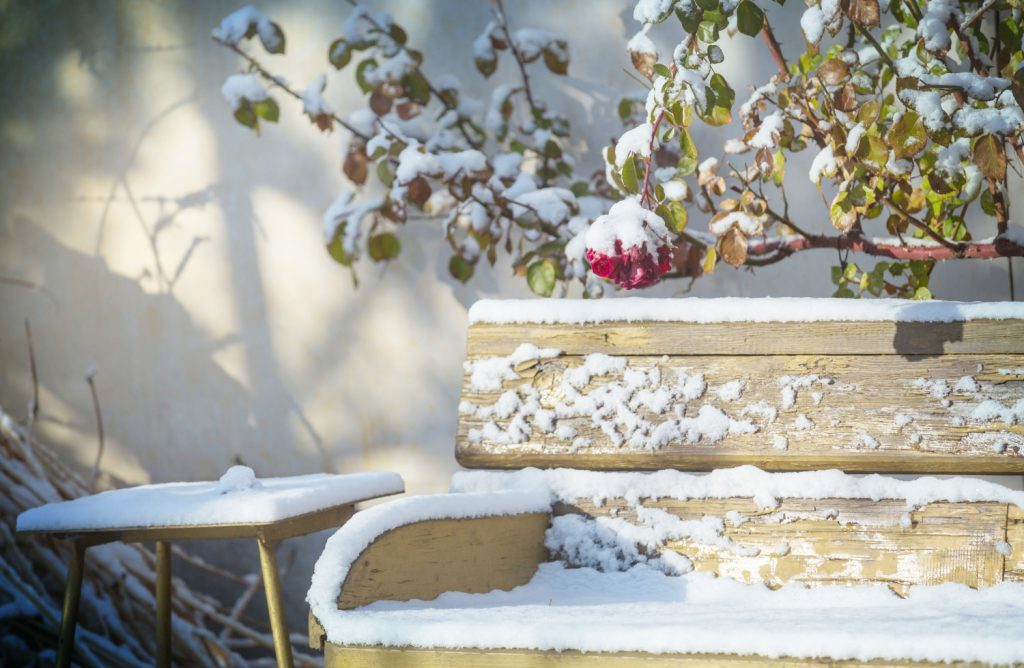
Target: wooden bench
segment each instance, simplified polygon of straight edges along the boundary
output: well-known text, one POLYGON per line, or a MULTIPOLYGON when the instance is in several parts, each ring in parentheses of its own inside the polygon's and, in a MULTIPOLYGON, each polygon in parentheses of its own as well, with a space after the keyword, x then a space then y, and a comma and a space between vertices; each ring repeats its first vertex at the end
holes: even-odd
POLYGON ((455 456, 464 467, 504 470, 458 472, 450 495, 405 498, 363 511, 333 537, 317 565, 311 592, 310 641, 330 666, 557 666, 925 665, 949 660, 958 665, 1024 662, 1024 493, 974 478, 906 480, 852 473, 1024 474, 1024 307, 1018 305, 792 300, 609 300, 591 303, 553 301, 480 303, 473 307, 455 456))

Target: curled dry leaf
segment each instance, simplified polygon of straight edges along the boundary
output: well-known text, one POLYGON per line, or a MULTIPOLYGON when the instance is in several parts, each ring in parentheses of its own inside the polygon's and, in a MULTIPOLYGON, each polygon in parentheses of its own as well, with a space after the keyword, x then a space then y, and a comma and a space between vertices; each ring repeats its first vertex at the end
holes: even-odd
POLYGON ((633 66, 639 73, 648 79, 653 78, 654 69, 654 65, 657 61, 656 55, 652 53, 639 51, 630 51, 630 55, 633 66))
POLYGON ((311 120, 317 127, 320 130, 324 132, 331 132, 333 129, 333 119, 331 115, 323 113, 319 113, 311 120))
POLYGON ((826 85, 833 86, 838 85, 847 79, 850 74, 849 65, 845 62, 837 58, 829 60, 822 64, 817 71, 819 77, 826 85))
POLYGON ((361 185, 365 183, 368 175, 368 160, 365 151, 365 145, 359 144, 351 146, 347 153, 343 165, 343 172, 354 184, 361 185))
POLYGON ((395 105, 395 110, 398 116, 403 120, 409 120, 420 114, 421 109, 419 104, 406 100, 395 105))
POLYGON ((431 187, 426 179, 419 175, 409 183, 407 194, 408 199, 419 207, 422 208, 432 193, 431 187))
POLYGON ((729 264, 735 267, 741 266, 747 259, 748 250, 747 243, 747 239, 743 232, 736 227, 732 227, 719 239, 718 248, 718 255, 729 264))
POLYGON ((774 158, 772 152, 767 148, 762 148, 757 151, 755 158, 758 169, 764 177, 769 177, 772 175, 774 168, 774 158))
POLYGON ((834 93, 833 98, 833 103, 836 109, 845 112, 850 112, 856 109, 857 105, 857 101, 854 87, 848 83, 834 93))
POLYGON ((1005 180, 1007 169, 1007 160, 1001 143, 994 135, 986 134, 979 138, 974 146, 973 161, 987 178, 999 181, 1005 180))
POLYGON ((878 0, 843 0, 842 4, 842 8, 844 12, 852 21, 861 26, 866 27, 878 27, 880 24, 880 6, 878 0))
POLYGON ((388 113, 392 107, 393 99, 385 92, 383 85, 374 90, 370 97, 369 103, 371 108, 376 115, 382 116, 388 113))

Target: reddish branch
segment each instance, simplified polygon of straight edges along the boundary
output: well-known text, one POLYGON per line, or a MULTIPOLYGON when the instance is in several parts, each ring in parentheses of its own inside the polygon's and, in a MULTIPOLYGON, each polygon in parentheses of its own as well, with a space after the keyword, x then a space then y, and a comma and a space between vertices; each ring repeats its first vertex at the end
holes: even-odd
POLYGON ((770 27, 767 17, 765 16, 763 20, 761 35, 769 50, 779 70, 781 77, 785 80, 789 80, 789 73, 788 66, 782 52, 781 46, 770 27))
POLYGON ((815 249, 832 249, 847 250, 875 256, 903 260, 991 259, 1002 257, 1024 257, 1024 247, 1004 239, 997 239, 992 242, 959 244, 954 248, 941 245, 916 245, 910 246, 871 241, 862 237, 845 236, 812 235, 804 237, 791 237, 759 241, 754 239, 748 243, 749 264, 755 266, 771 264, 800 251, 815 249))

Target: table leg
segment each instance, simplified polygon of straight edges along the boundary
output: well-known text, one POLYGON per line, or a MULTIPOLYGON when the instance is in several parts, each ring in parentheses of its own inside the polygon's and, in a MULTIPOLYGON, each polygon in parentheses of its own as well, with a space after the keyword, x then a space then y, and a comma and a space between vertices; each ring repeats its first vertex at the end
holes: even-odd
POLYGON ((156 606, 157 664, 158 668, 170 668, 171 664, 171 555, 170 544, 165 541, 156 541, 156 606))
POLYGON ((275 652, 279 668, 293 668, 293 661, 291 644, 284 614, 283 600, 275 551, 276 543, 261 537, 257 539, 259 550, 263 580, 275 648, 275 652))
POLYGON ((58 643, 57 668, 67 668, 71 665, 84 567, 84 559, 87 545, 79 540, 72 540, 72 557, 68 571, 62 611, 62 617, 58 643))

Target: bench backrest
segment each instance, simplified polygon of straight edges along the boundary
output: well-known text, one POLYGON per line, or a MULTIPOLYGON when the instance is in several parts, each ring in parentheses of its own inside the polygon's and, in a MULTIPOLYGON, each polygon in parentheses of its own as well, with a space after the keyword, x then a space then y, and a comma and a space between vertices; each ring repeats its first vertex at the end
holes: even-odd
POLYGON ((469 468, 571 467, 593 469, 658 469, 705 470, 747 464, 778 471, 837 468, 851 472, 1024 474, 1024 304, 824 300, 609 300, 592 302, 546 300, 480 302, 472 308, 456 450, 458 462, 469 468))

